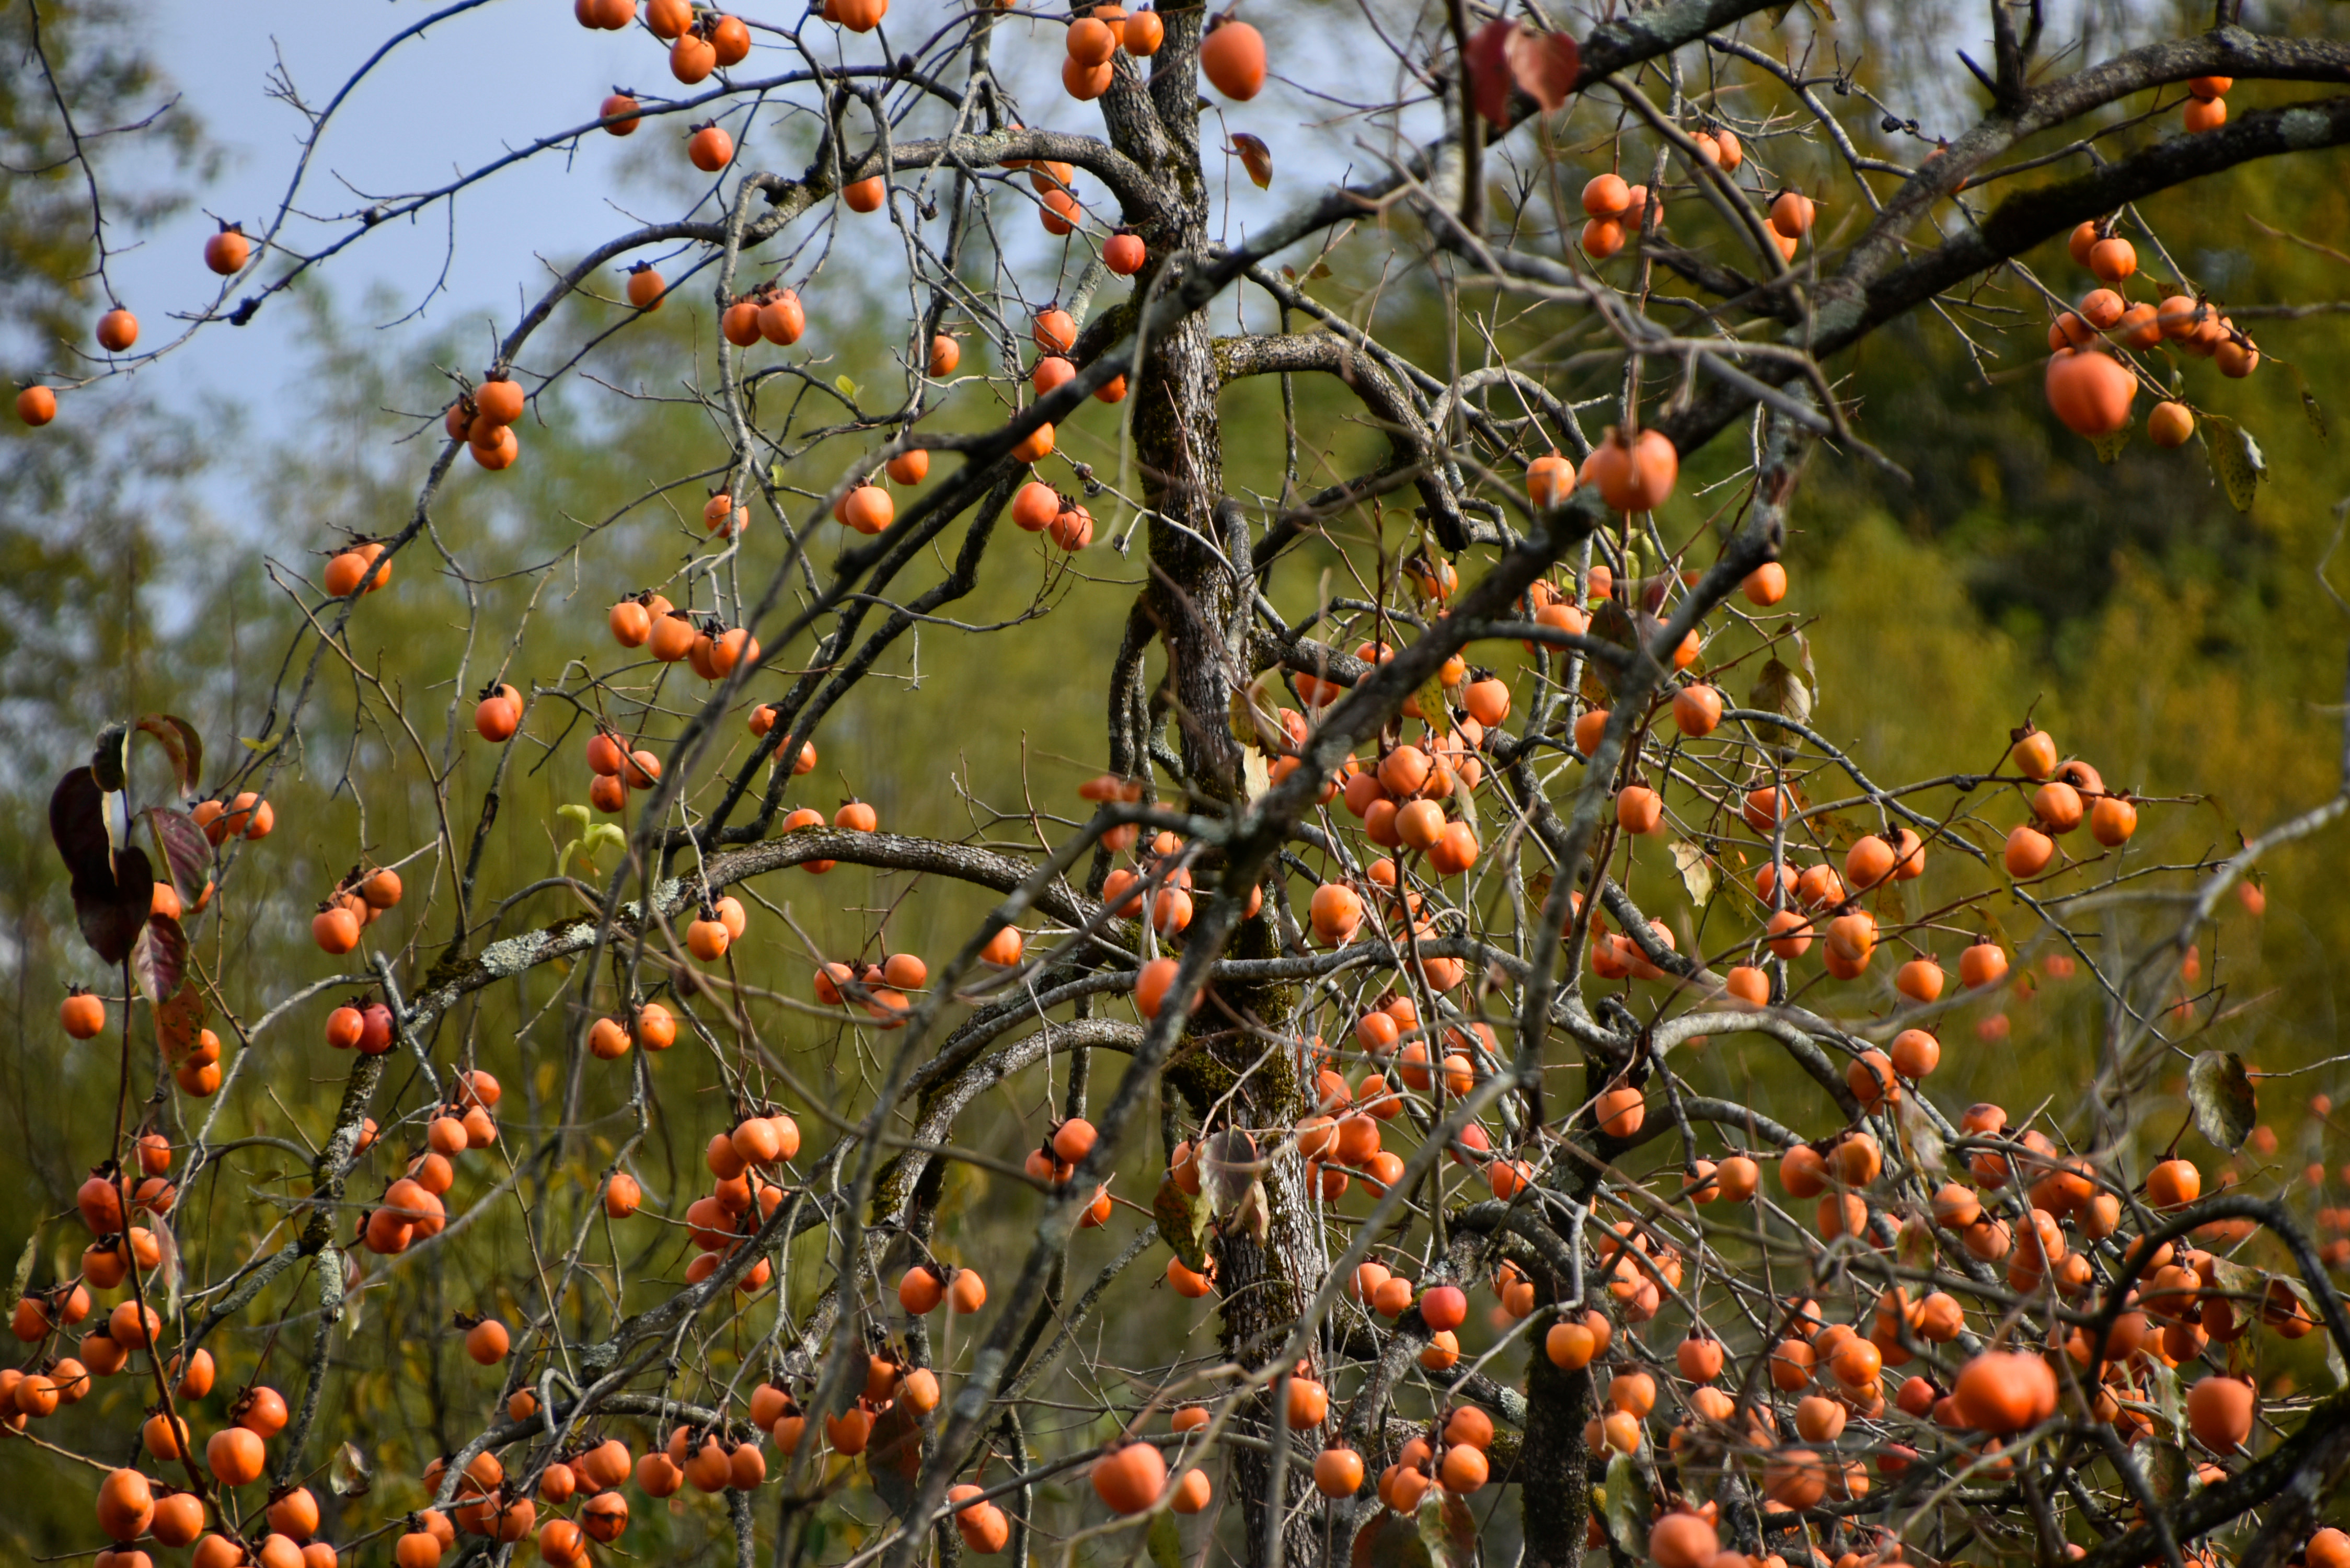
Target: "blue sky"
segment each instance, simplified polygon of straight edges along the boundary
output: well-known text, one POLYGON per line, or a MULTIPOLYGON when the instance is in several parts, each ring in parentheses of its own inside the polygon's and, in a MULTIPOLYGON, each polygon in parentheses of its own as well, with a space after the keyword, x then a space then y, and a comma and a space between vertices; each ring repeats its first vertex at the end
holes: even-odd
MULTIPOLYGON (((494 0, 397 47, 335 112, 296 204, 313 214, 349 213, 371 199, 421 190, 482 163, 498 145, 516 145, 586 119, 613 85, 673 89, 660 46, 643 32, 591 32, 575 25, 567 0, 494 0)), ((300 150, 301 116, 266 95, 279 60, 307 103, 322 107, 388 36, 432 13, 422 5, 265 1, 225 8, 170 0, 149 12, 151 51, 227 160, 192 209, 112 264, 117 291, 142 319, 141 348, 157 347, 181 329, 171 315, 209 303, 213 281, 198 258, 215 215, 259 228, 282 198, 300 150)), ((559 263, 641 218, 673 214, 684 186, 660 190, 624 172, 627 155, 657 156, 675 141, 681 173, 683 125, 671 119, 622 141, 599 134, 584 138, 576 158, 546 153, 457 199, 447 292, 424 303, 452 239, 448 204, 372 232, 317 273, 348 313, 388 289, 399 306, 351 323, 381 330, 393 349, 472 318, 502 331, 559 263), (386 323, 422 302, 423 314, 401 326, 386 323)), ((214 324, 137 377, 144 392, 171 403, 234 393, 262 443, 293 434, 305 413, 299 381, 310 364, 300 309, 279 298, 244 328, 214 324)), ((1310 134, 1301 126, 1328 111, 1278 82, 1228 119, 1273 141, 1280 171, 1272 192, 1258 193, 1233 171, 1233 218, 1261 220, 1309 195, 1309 171, 1336 174, 1360 127, 1346 122, 1310 134)), ((1002 27, 995 57, 1037 121, 1098 132, 1098 114, 1061 93, 1057 24, 1020 19, 1002 27)), ((951 15, 934 0, 900 0, 892 43, 902 50, 951 15)), ((296 222, 285 236, 306 250, 348 233, 350 224, 296 222)), ((851 41, 851 58, 879 52, 869 38, 851 41)))

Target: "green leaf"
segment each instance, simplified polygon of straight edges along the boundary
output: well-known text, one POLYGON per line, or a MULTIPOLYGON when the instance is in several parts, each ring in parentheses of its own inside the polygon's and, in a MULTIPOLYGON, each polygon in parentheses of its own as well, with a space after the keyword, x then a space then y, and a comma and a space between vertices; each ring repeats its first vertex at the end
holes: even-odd
POLYGON ((1180 1532, 1171 1511, 1161 1511, 1153 1517, 1148 1537, 1149 1553, 1155 1568, 1186 1568, 1180 1532))
POLYGON ((2265 1293, 2266 1277, 2260 1271, 2215 1256, 2211 1261, 2212 1279, 2227 1303, 2236 1332, 2240 1333, 2249 1327, 2265 1293))
POLYGON ((1416 1520, 1417 1532, 1432 1563, 1443 1568, 1471 1568, 1475 1562, 1476 1523, 1461 1498, 1441 1487, 1431 1487, 1423 1492, 1416 1520))
POLYGON ((2251 511, 2259 481, 2266 475, 2265 459, 2257 442, 2241 425, 2222 416, 2206 414, 2200 419, 2199 429, 2213 474, 2235 509, 2243 514, 2251 511))
POLYGON ((2327 440, 2329 435, 2326 417, 2323 407, 2312 392, 2304 386, 2301 389, 2300 398, 2305 420, 2321 440, 2327 440))
MULTIPOLYGON (((1750 707, 1781 714, 1799 723, 1808 725, 1814 703, 1811 689, 1794 670, 1774 657, 1767 660, 1751 689, 1750 707)), ((1794 757, 1801 743, 1794 735, 1774 725, 1757 724, 1758 739, 1775 747, 1782 761, 1794 757)))
POLYGON ((37 1221, 28 1235, 16 1263, 13 1275, 10 1297, 12 1302, 22 1297, 26 1293, 37 1259, 37 1248, 43 1226, 37 1221))
POLYGON ((2129 443, 2136 428, 2134 420, 2118 430, 2093 439, 2093 447, 2101 463, 2109 466, 2117 462, 2121 454, 2129 443))
POLYGON ((1925 1171, 1939 1175, 1947 1168, 1946 1146, 1938 1127, 1919 1106, 1916 1096, 1904 1096, 1895 1103, 1896 1120, 1911 1163, 1925 1171))
POLYGON ((1714 871, 1702 847, 1688 841, 1675 840, 1668 846, 1686 889, 1694 903, 1701 908, 1709 902, 1716 887, 1714 871))
POLYGON ((1208 1265, 1207 1253, 1201 1240, 1207 1216, 1204 1202, 1182 1190, 1170 1177, 1162 1179, 1152 1210, 1159 1233, 1186 1267, 1196 1272, 1204 1272, 1208 1265))
POLYGON ((1636 1560, 1646 1560, 1647 1544, 1636 1511, 1636 1498, 1641 1490, 1629 1454, 1613 1453, 1607 1464, 1606 1484, 1606 1522, 1609 1534, 1622 1551, 1636 1560))
POLYGON ((2241 1147, 2257 1121, 2257 1097, 2241 1057, 2232 1052, 2211 1051, 2198 1054, 2191 1063, 2188 1076, 2188 1093, 2197 1127, 2211 1144, 2231 1153, 2241 1147))
POLYGON ((353 1443, 347 1441, 340 1445, 334 1455, 329 1478, 329 1488, 337 1497, 364 1496, 371 1490, 372 1477, 364 1452, 353 1443))
POLYGON ((848 401, 854 404, 858 395, 859 389, 858 383, 845 372, 835 378, 833 385, 848 401))
POLYGON ((2193 1469, 2184 1449, 2177 1443, 2161 1439, 2147 1439, 2137 1447, 2147 1471, 2150 1490, 2158 1503, 2166 1508, 2174 1506, 2187 1497, 2193 1469))
POLYGON ((2174 1445, 2185 1442, 2184 1408, 2178 1380, 2174 1371, 2157 1358, 2147 1362, 2144 1370, 2154 1395, 2153 1402, 2174 1445))

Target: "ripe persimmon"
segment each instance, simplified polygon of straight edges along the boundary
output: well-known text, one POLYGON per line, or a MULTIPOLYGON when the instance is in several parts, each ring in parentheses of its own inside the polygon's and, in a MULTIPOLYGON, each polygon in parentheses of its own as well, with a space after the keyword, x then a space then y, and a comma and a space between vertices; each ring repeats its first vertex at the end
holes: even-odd
POLYGON ((712 173, 723 171, 733 161, 734 148, 732 137, 724 128, 714 123, 706 123, 692 130, 688 145, 689 159, 696 169, 712 173))
POLYGON ((1148 1443, 1128 1443, 1103 1454, 1091 1468, 1090 1478, 1097 1495, 1118 1514, 1141 1513, 1158 1501, 1166 1485, 1166 1465, 1157 1447, 1148 1443))
POLYGON ((761 335, 769 342, 786 347, 795 343, 804 334, 806 323, 805 309, 795 291, 782 288, 760 305, 758 323, 761 335))
POLYGON ((2127 424, 2137 385, 2136 378, 2111 355, 2091 349, 2063 348, 2051 357, 2044 379, 2044 390, 2051 410, 2075 433, 2094 439, 2119 431, 2127 424))
POLYGON ((1266 77, 1266 47, 1262 34, 1251 25, 1234 20, 1227 15, 1211 22, 1199 47, 1201 68, 1222 96, 1239 101, 1253 99, 1262 89, 1266 77))
POLYGON ((1014 446, 1011 455, 1020 463, 1033 464, 1041 461, 1055 450, 1055 426, 1047 422, 1039 425, 1014 446))
POLYGON ((1645 1100, 1640 1089, 1627 1085, 1620 1085, 1602 1092, 1597 1097, 1593 1111, 1596 1124, 1607 1136, 1619 1139, 1631 1137, 1638 1132, 1645 1119, 1645 1100))
POLYGON ((2002 1437, 2021 1431, 2054 1415, 2059 1396, 2054 1372, 2041 1356, 2025 1353, 1991 1350, 1974 1356, 1960 1371, 1951 1396, 1954 1412, 1966 1426, 2002 1437))
POLYGON ((1598 484, 1604 502, 1616 512, 1651 511, 1670 496, 1678 475, 1679 455, 1670 440, 1656 430, 1644 430, 1627 441, 1617 428, 1610 426, 1582 468, 1581 483, 1598 484))
POLYGON ((687 30, 673 41, 670 53, 670 68, 674 78, 687 87, 697 85, 707 78, 716 67, 716 53, 712 45, 696 32, 687 30))
POLYGON ((74 987, 60 1005, 60 1023, 65 1032, 73 1039, 83 1040, 93 1038, 104 1030, 106 1020, 106 1009, 101 998, 79 987, 74 987))
POLYGON ((603 128, 613 136, 626 136, 633 133, 641 123, 638 112, 639 105, 634 97, 625 93, 616 92, 606 97, 598 105, 598 119, 604 122, 603 128))

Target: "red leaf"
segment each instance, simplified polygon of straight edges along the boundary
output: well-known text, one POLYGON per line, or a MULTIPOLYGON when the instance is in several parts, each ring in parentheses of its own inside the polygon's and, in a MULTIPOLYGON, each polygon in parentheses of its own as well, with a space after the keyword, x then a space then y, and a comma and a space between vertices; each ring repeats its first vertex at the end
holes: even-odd
POLYGON ((1268 188, 1272 181, 1274 169, 1272 154, 1266 143, 1252 133, 1233 133, 1233 148, 1254 184, 1260 189, 1268 188))
POLYGON ((1495 126, 1506 126, 1511 78, 1508 57, 1516 24, 1504 19, 1495 19, 1471 36, 1465 57, 1472 101, 1477 112, 1495 126))
POLYGON ((1545 112, 1555 112, 1562 107, 1573 89, 1579 72, 1579 47, 1573 37, 1562 33, 1538 32, 1521 26, 1509 35, 1506 43, 1507 64, 1517 87, 1535 99, 1545 112))

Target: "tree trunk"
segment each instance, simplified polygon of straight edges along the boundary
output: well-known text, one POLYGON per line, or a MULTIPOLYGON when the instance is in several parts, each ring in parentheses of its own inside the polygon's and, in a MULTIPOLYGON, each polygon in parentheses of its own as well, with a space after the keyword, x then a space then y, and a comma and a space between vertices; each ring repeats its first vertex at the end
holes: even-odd
POLYGON ((1527 1385, 1527 1409, 1519 1465, 1523 1536, 1523 1568, 1578 1568, 1583 1560, 1590 1502, 1588 1455, 1583 1430, 1594 1413, 1594 1381, 1588 1366, 1571 1372, 1557 1367, 1537 1345, 1531 1356, 1527 1385))
MULTIPOLYGON (((1150 577, 1140 607, 1167 652, 1162 696, 1175 716, 1184 779, 1202 807, 1243 798, 1243 751, 1229 731, 1229 701, 1242 669, 1230 639, 1253 598, 1243 520, 1228 545, 1218 409, 1221 380, 1207 319, 1194 313, 1164 337, 1149 341, 1132 387, 1134 451, 1142 478, 1150 577)), ((1207 14, 1201 5, 1161 5, 1167 32, 1147 85, 1121 71, 1101 103, 1115 145, 1160 179, 1175 198, 1167 211, 1124 214, 1149 249, 1141 279, 1206 252, 1210 207, 1199 147, 1198 47, 1207 14)), ((1265 1173, 1270 1223, 1262 1241, 1237 1229, 1216 1246, 1224 1350, 1248 1366, 1260 1366, 1289 1332, 1305 1298, 1308 1203, 1303 1165, 1291 1154, 1265 1173)), ((1169 1075, 1198 1116, 1263 1054, 1257 1040, 1228 1032, 1169 1075)), ((1228 1108, 1234 1126, 1287 1127, 1304 1111, 1296 1063, 1282 1060, 1257 1066, 1228 1108)), ((1263 1568, 1272 1479, 1269 1454, 1237 1449, 1231 1462, 1246 1532, 1245 1563, 1263 1568)), ((1315 1510, 1295 1508, 1310 1489, 1310 1461, 1288 1464, 1284 1491, 1295 1521, 1284 1532, 1282 1557, 1289 1565, 1317 1563, 1322 1550, 1315 1510)), ((1227 1029, 1220 1006, 1263 1020, 1286 1016, 1288 987, 1268 986, 1243 992, 1222 987, 1198 1021, 1204 1032, 1227 1029)), ((1234 958, 1274 957, 1280 950, 1270 918, 1263 915, 1242 925, 1231 946, 1234 958)), ((1267 1399, 1258 1412, 1271 1432, 1284 1430, 1267 1399)), ((1113 733, 1124 728, 1122 713, 1112 713, 1113 733)))

